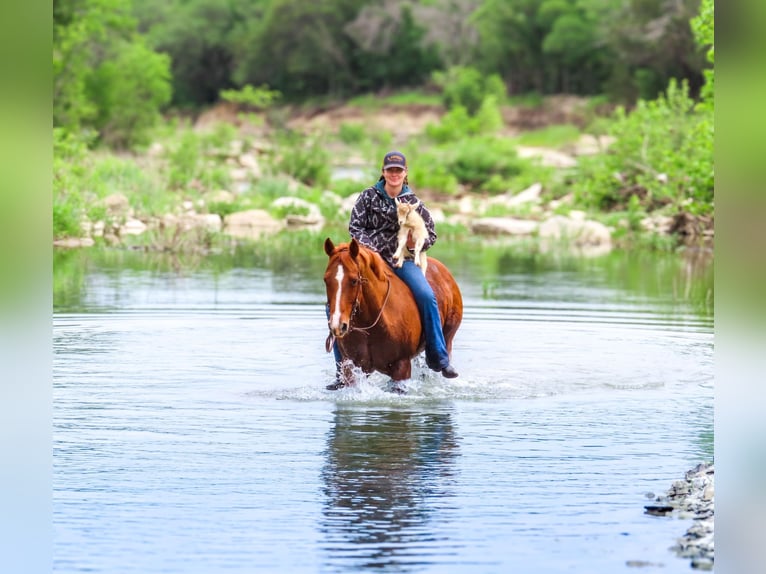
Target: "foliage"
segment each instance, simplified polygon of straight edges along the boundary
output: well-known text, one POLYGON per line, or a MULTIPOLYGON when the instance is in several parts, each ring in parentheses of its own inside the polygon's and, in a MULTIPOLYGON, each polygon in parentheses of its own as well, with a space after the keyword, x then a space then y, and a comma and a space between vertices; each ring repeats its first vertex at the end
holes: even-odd
POLYGON ((150 50, 137 32, 137 21, 131 16, 131 0, 60 0, 54 8, 53 53, 53 125, 75 132, 85 128, 95 129, 102 141, 115 146, 130 146, 146 142, 148 131, 159 118, 159 110, 170 100, 170 86, 169 59, 150 50))
POLYGON ((573 125, 569 124, 561 124, 535 130, 531 130, 523 133, 518 136, 517 140, 520 145, 554 148, 559 148, 567 144, 575 142, 581 135, 580 129, 573 125))
POLYGON ((149 143, 150 129, 161 120, 160 109, 170 101, 171 95, 169 61, 167 55, 155 53, 147 47, 141 39, 137 39, 116 53, 113 59, 105 61, 95 70, 88 80, 89 92, 98 112, 94 121, 95 128, 100 132, 102 141, 111 146, 121 148, 130 148, 149 143))
POLYGON ((292 133, 284 133, 279 140, 279 144, 274 157, 274 168, 277 173, 284 173, 308 185, 328 186, 330 179, 330 154, 321 138, 310 138, 304 139, 292 133))
POLYGON ((714 0, 702 0, 699 14, 691 20, 691 25, 697 45, 706 50, 706 57, 711 66, 709 69, 704 70, 705 84, 702 89, 701 94, 702 105, 712 109, 714 97, 714 71, 712 67, 714 64, 714 0))
POLYGON ((418 173, 412 177, 421 186, 439 190, 443 193, 455 193, 460 185, 472 190, 494 192, 505 191, 508 180, 521 173, 525 165, 517 156, 514 143, 507 139, 493 136, 475 136, 464 138, 458 141, 434 147, 417 157, 417 164, 428 165, 427 174, 418 173))
POLYGON ((587 207, 602 210, 624 209, 635 195, 646 212, 666 207, 675 211, 684 209, 706 213, 713 209, 713 120, 711 111, 695 112, 695 102, 689 97, 687 85, 671 81, 665 94, 654 101, 640 101, 635 109, 628 114, 623 107, 617 110, 610 130, 616 141, 606 154, 581 158, 574 190, 577 200, 587 207))
POLYGON ((265 109, 270 107, 280 99, 281 95, 279 91, 275 90, 271 90, 265 85, 255 88, 248 84, 238 90, 233 89, 221 91, 220 96, 222 100, 242 105, 249 108, 260 109, 265 109))
POLYGON ((503 119, 498 105, 494 96, 488 95, 483 100, 477 112, 472 116, 464 106, 458 104, 453 107, 443 116, 438 124, 430 124, 426 126, 425 134, 432 140, 438 143, 442 143, 459 140, 465 137, 496 133, 503 125, 503 119))
POLYGON ((502 80, 498 74, 483 75, 477 68, 456 66, 444 72, 438 71, 432 74, 432 81, 442 89, 442 97, 443 103, 448 110, 458 107, 463 107, 470 117, 477 114, 489 97, 498 103, 503 102, 506 96, 506 91, 502 80))
POLYGON ((82 137, 78 137, 61 128, 54 128, 53 133, 53 175, 52 180, 53 202, 53 238, 79 236, 81 231, 80 222, 82 216, 84 183, 87 170, 87 156, 88 140, 82 137))
POLYGON ((347 145, 360 144, 366 139, 366 129, 364 125, 346 122, 342 122, 339 127, 338 134, 340 141, 347 145))

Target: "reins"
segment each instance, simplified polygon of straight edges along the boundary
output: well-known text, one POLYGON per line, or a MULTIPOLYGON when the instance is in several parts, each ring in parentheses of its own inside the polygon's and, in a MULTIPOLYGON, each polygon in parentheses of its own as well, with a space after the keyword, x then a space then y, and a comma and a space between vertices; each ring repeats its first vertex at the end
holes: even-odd
MULTIPOLYGON (((386 295, 377 317, 373 323, 366 327, 356 327, 352 325, 349 326, 349 331, 359 331, 368 334, 370 334, 366 332, 375 327, 381 318, 390 294, 391 283, 390 278, 387 277, 387 288, 386 295)), ((362 290, 362 284, 367 279, 363 279, 360 273, 360 287, 355 300, 351 316, 349 322, 350 324, 359 307, 359 296, 362 290)))

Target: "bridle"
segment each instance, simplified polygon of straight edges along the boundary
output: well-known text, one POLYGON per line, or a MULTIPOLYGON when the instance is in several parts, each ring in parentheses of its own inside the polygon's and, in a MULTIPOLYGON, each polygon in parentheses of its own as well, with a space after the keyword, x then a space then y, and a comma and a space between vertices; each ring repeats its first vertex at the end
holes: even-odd
POLYGON ((359 285, 349 320, 349 332, 354 331, 359 331, 368 334, 368 331, 375 327, 381 318, 390 294, 391 283, 390 278, 386 277, 387 283, 387 291, 383 303, 380 308, 378 315, 373 323, 366 327, 358 327, 351 325, 352 320, 359 309, 359 298, 362 291, 363 282, 364 283, 368 282, 366 278, 362 277, 361 272, 357 276, 359 285))
MULTIPOLYGON (((359 309, 359 299, 362 292, 363 286, 368 280, 362 276, 361 272, 357 268, 357 280, 359 286, 354 301, 351 314, 349 318, 349 332, 357 331, 369 336, 369 331, 377 325, 381 318, 384 310, 389 298, 391 285, 390 277, 386 276, 387 284, 387 291, 383 302, 381 306, 377 317, 370 326, 362 327, 353 326, 352 321, 359 309)), ((326 342, 326 349, 329 353, 335 340, 334 334, 329 333, 326 342)), ((338 264, 341 265, 340 261, 338 264)))

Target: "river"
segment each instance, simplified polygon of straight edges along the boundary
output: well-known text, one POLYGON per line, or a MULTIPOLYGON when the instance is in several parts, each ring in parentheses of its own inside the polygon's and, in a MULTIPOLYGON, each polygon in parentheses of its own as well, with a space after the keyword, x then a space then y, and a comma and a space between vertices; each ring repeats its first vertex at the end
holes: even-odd
POLYGON ((405 396, 388 393, 381 374, 338 393, 325 390, 335 371, 323 344, 327 333, 321 275, 326 256, 242 255, 224 261, 186 263, 144 254, 58 253, 54 281, 54 572, 284 572, 585 573, 652 572, 687 572, 690 564, 668 549, 690 524, 689 520, 645 515, 643 506, 700 461, 713 459, 713 357, 712 266, 677 256, 619 254, 589 259, 498 250, 481 254, 444 253, 463 291, 466 314, 454 341, 453 362, 461 377, 449 381, 417 364, 405 396))

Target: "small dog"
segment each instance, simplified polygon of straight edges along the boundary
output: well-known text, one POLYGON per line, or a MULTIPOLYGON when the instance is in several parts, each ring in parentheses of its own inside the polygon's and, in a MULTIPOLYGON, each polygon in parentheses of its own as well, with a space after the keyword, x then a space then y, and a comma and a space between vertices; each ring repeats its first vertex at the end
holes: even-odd
POLYGON ((413 256, 415 264, 419 266, 425 276, 427 268, 427 255, 425 251, 422 251, 424 243, 428 236, 428 232, 424 220, 417 211, 418 203, 413 204, 396 200, 399 227, 398 236, 398 243, 396 251, 394 255, 394 262, 397 267, 402 267, 404 258, 408 256, 407 242, 410 234, 415 243, 414 252, 413 256))

